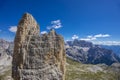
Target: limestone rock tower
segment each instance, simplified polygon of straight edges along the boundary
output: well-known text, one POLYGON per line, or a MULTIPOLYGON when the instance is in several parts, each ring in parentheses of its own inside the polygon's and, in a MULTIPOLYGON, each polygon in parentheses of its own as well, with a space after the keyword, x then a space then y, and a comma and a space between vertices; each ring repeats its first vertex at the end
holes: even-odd
POLYGON ((27 13, 25 13, 20 21, 18 25, 18 27, 16 35, 14 42, 14 49, 12 65, 12 76, 14 80, 64 80, 65 76, 65 65, 66 59, 64 45, 64 41, 63 37, 59 35, 52 29, 49 33, 42 35, 40 35, 39 26, 36 21, 31 14, 27 13))

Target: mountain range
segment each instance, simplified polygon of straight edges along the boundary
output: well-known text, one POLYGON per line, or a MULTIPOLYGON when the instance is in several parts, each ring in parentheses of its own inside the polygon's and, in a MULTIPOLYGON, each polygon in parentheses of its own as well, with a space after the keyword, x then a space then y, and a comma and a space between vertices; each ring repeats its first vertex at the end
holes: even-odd
POLYGON ((120 45, 99 45, 104 48, 109 49, 111 50, 119 56, 120 56, 120 45))
MULTIPOLYGON (((82 41, 84 40, 78 40, 76 39, 72 41, 66 41, 65 44, 66 51, 67 57, 68 57, 74 60, 87 64, 104 64, 111 65, 113 63, 120 63, 120 57, 118 55, 120 50, 120 46, 115 46, 99 45, 95 45, 91 43, 93 42, 82 41)), ((9 42, 2 39, 0 39, 0 49, 1 47, 0 53, 0 57, 1 57, 7 54, 7 55, 12 56, 13 52, 14 43, 13 42, 9 42)))
POLYGON ((66 51, 67 57, 68 57, 77 61, 87 64, 103 64, 110 65, 114 63, 120 63, 120 57, 116 54, 115 54, 113 50, 108 48, 103 47, 100 45, 95 45, 90 42, 88 42, 81 40, 76 40, 78 39, 71 41, 67 41, 65 45, 66 47, 66 51))

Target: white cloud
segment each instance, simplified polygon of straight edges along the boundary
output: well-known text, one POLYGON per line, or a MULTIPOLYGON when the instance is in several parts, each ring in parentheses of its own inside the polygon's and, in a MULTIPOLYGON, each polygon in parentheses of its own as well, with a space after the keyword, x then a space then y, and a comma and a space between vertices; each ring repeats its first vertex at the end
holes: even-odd
POLYGON ((120 45, 120 41, 93 41, 92 40, 93 44, 102 45, 120 45))
POLYGON ((80 40, 90 41, 92 39, 86 38, 81 38, 80 40))
POLYGON ((78 39, 80 37, 76 35, 73 35, 72 37, 73 41, 74 39, 78 39))
POLYGON ((51 26, 48 26, 47 29, 53 29, 51 28, 58 29, 62 27, 61 22, 60 20, 54 20, 56 21, 51 21, 51 26))
POLYGON ((80 40, 90 41, 95 40, 97 39, 94 37, 87 38, 89 37, 85 38, 81 38, 80 40))
POLYGON ((108 34, 99 34, 97 35, 93 36, 97 38, 104 37, 110 37, 110 35, 108 34))
POLYGON ((43 34, 47 33, 47 31, 42 31, 41 34, 43 34))
POLYGON ((17 30, 17 26, 10 26, 9 31, 14 32, 14 34, 17 30))
POLYGON ((97 40, 97 38, 101 38, 110 37, 110 35, 108 34, 99 34, 95 35, 91 36, 93 35, 89 35, 85 38, 81 38, 80 40, 84 40, 89 41, 97 40))
POLYGON ((94 37, 90 35, 88 36, 87 37, 87 38, 91 38, 94 37))

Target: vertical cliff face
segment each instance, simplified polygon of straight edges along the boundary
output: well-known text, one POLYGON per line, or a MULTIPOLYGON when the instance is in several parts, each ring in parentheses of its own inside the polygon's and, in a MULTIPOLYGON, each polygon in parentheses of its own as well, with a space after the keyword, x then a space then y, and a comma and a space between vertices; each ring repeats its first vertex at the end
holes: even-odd
POLYGON ((12 72, 12 76, 14 80, 64 80, 65 74, 65 65, 66 59, 65 55, 64 42, 63 38, 59 35, 53 30, 52 30, 47 34, 45 34, 41 36, 38 34, 40 33, 38 24, 37 23, 33 17, 29 14, 27 13, 25 14, 24 14, 20 22, 19 23, 18 28, 14 42, 15 43, 14 48, 13 60, 12 65, 13 63, 12 72))

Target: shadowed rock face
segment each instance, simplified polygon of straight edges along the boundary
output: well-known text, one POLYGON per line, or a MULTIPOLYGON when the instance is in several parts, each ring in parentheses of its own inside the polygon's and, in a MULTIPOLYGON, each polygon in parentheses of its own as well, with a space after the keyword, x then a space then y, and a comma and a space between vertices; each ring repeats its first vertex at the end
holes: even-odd
POLYGON ((64 80, 65 70, 65 61, 66 63, 65 55, 64 42, 63 38, 59 35, 53 30, 52 30, 47 34, 45 34, 41 36, 38 34, 40 33, 38 24, 37 23, 34 19, 30 14, 26 13, 27 14, 24 14, 20 22, 19 23, 18 28, 14 42, 14 49, 12 65, 12 76, 14 80, 64 80))

